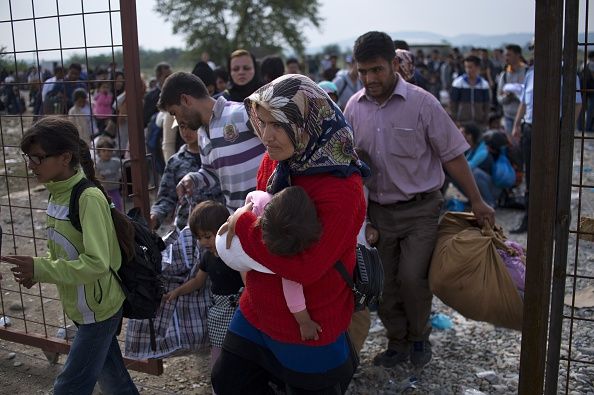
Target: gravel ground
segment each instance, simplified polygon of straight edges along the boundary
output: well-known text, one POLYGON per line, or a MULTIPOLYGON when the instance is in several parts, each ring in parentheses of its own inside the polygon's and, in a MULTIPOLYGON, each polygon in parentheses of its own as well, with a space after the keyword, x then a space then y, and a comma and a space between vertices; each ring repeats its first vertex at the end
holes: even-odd
MULTIPOLYGON (((416 371, 409 365, 388 369, 372 366, 373 355, 385 348, 384 329, 374 313, 371 331, 361 354, 361 364, 349 389, 349 394, 480 394, 511 394, 517 392, 521 336, 519 332, 495 327, 489 324, 468 320, 435 298, 432 310, 448 315, 454 326, 447 330, 434 330, 430 339, 433 345, 434 360, 421 371, 416 371)), ((0 339, 0 394, 45 394, 50 392, 54 378, 62 364, 49 365, 42 352, 38 349, 0 339)), ((565 320, 562 337, 562 356, 591 363, 562 363, 558 390, 574 394, 594 394, 594 369, 590 364, 594 363, 594 325, 587 321, 577 320, 565 320)), ((164 375, 154 376, 133 372, 133 377, 142 394, 209 394, 209 353, 164 359, 164 375)), ((584 146, 583 167, 581 163, 581 147, 576 147, 574 167, 574 182, 581 172, 583 176, 582 183, 590 186, 579 191, 575 187, 572 193, 573 229, 576 229, 578 192, 582 193, 581 215, 594 216, 594 178, 592 174, 594 159, 594 144, 590 141, 584 146)), ((576 251, 576 238, 572 235, 569 241, 568 272, 594 277, 594 243, 580 240, 576 251)), ((508 230, 514 228, 521 216, 521 210, 497 209, 497 222, 508 230)), ((572 309, 566 306, 564 313, 567 317, 593 318, 594 308, 572 309)), ((592 285, 592 280, 581 278, 574 283, 572 279, 567 280, 566 294, 571 295, 572 288, 580 291, 592 285)), ((10 220, 4 213, 1 217, 3 228, 11 221, 24 229, 31 226, 30 218, 17 216, 10 220)), ((12 205, 22 199, 26 203, 28 196, 13 191, 21 191, 11 186, 12 205)), ((38 190, 33 195, 42 208, 47 195, 38 190)), ((0 188, 0 202, 6 203, 6 191, 3 184, 0 188)), ((513 238, 526 246, 526 234, 513 238)), ((2 133, 6 143, 6 134, 12 125, 3 125, 2 133)), ((43 218, 43 212, 34 213, 36 220, 43 218)), ((15 166, 7 152, 8 165, 15 166)), ((13 133, 19 133, 21 129, 12 129, 13 133)), ((4 286, 11 280, 7 275, 4 286)), ((6 274, 5 268, 0 266, 0 270, 6 274)), ((43 226, 36 226, 38 232, 43 226)))

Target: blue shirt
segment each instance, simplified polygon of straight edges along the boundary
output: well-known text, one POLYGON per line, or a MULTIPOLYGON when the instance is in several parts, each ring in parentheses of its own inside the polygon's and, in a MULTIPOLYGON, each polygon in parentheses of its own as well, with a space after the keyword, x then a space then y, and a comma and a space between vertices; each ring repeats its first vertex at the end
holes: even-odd
POLYGON ((525 104, 524 122, 527 123, 532 124, 533 112, 533 100, 534 78, 534 69, 530 68, 526 74, 524 82, 524 86, 521 98, 521 102, 525 104))
POLYGON ((487 147, 484 141, 480 141, 478 145, 474 148, 469 150, 465 153, 465 156, 471 169, 474 169, 478 167, 488 158, 489 152, 487 147))
MULTIPOLYGON (((524 87, 521 98, 521 102, 525 104, 526 108, 524 116, 524 122, 531 124, 533 123, 533 104, 534 96, 533 98, 534 80, 534 68, 530 68, 526 74, 524 82, 524 87)), ((579 78, 576 74, 576 104, 582 104, 582 99, 580 91, 580 83, 579 78)))

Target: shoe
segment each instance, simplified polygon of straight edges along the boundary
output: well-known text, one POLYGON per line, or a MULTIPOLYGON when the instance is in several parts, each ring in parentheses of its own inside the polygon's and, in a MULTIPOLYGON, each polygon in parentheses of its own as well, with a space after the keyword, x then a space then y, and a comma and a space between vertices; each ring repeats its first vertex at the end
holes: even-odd
POLYGON ((406 353, 397 351, 388 349, 378 354, 374 357, 373 362, 375 366, 382 366, 388 368, 390 368, 403 363, 407 361, 410 356, 406 353))
POLYGON ((411 350, 410 357, 412 363, 415 368, 422 368, 430 362, 432 358, 432 349, 430 341, 417 341, 413 342, 411 350))
POLYGON ((523 218, 520 224, 517 228, 511 230, 510 232, 511 234, 515 234, 526 233, 528 229, 528 220, 527 216, 523 216, 523 218))

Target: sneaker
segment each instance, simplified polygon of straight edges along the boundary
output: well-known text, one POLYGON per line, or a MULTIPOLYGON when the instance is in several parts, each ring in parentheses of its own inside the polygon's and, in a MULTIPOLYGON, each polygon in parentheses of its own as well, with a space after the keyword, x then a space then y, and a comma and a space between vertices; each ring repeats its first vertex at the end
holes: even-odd
POLYGON ((390 368, 407 361, 410 356, 406 353, 388 349, 378 354, 374 357, 373 362, 375 366, 382 366, 388 368, 390 368))
POLYGON ((415 341, 412 345, 410 356, 411 361, 415 368, 422 368, 430 362, 432 358, 432 349, 430 341, 415 341))

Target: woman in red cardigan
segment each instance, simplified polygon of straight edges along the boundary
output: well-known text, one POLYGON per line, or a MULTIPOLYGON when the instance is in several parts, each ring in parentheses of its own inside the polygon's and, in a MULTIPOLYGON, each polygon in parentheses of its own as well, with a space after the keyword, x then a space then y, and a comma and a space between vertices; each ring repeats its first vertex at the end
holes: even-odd
POLYGON ((323 229, 320 240, 302 253, 291 257, 272 255, 264 245, 258 222, 249 205, 239 209, 227 222, 228 241, 236 234, 246 254, 276 274, 266 274, 252 270, 247 273, 246 286, 240 301, 240 306, 230 325, 223 347, 223 351, 212 372, 213 387, 217 394, 273 394, 268 381, 283 382, 288 393, 340 394, 345 392, 358 362, 346 333, 353 311, 353 294, 333 265, 340 259, 351 273, 354 269, 356 237, 364 219, 366 209, 361 178, 369 173, 367 166, 358 159, 353 148, 353 134, 343 115, 323 90, 308 78, 300 75, 285 75, 262 87, 244 101, 255 131, 267 149, 258 174, 258 188, 273 194, 290 185, 302 186, 314 203, 323 229), (312 319, 323 327, 318 340, 302 341, 298 325, 285 303, 281 281, 283 277, 302 284, 308 311, 312 319))

